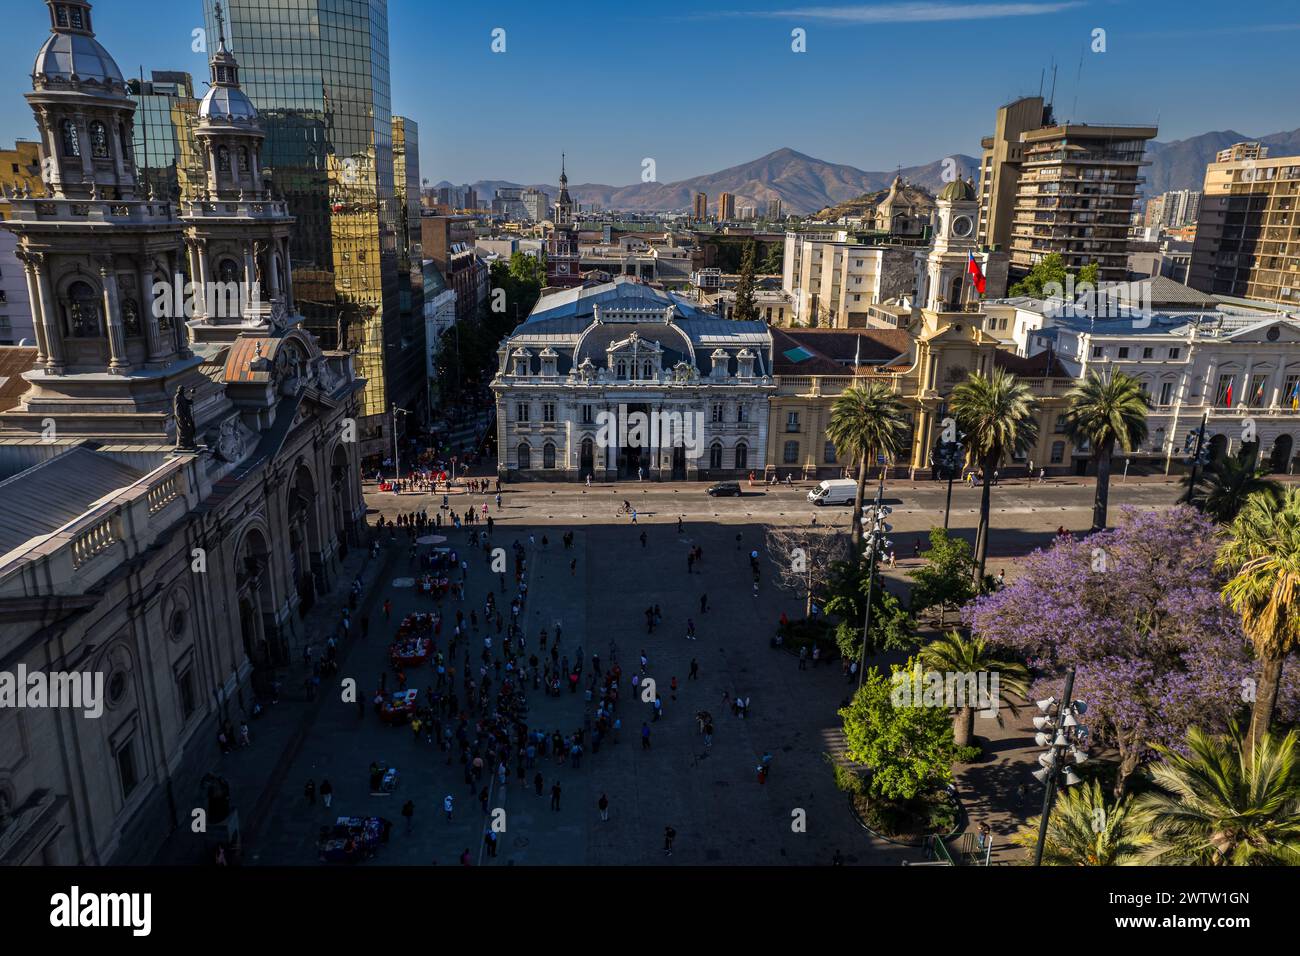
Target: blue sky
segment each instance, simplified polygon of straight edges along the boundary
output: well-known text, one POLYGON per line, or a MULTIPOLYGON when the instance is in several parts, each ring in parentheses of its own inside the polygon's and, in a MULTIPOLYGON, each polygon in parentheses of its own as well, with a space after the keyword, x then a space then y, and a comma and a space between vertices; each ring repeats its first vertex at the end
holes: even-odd
MULTIPOLYGON (((1218 0, 883 0, 867 3, 785 0, 713 0, 709 3, 656 0, 442 2, 389 0, 393 110, 420 123, 422 177, 462 182, 483 178, 553 183, 562 150, 568 154, 570 181, 626 184, 640 180, 642 159, 652 157, 661 183, 711 172, 786 146, 821 159, 873 170, 927 162, 955 152, 977 154, 979 137, 991 131, 997 105, 1039 89, 1040 71, 1057 62, 1056 114, 1091 122, 1159 123, 1161 141, 1228 127, 1255 136, 1300 126, 1295 97, 1259 96, 1262 90, 1295 89, 1300 10, 1293 0, 1224 3, 1218 0), (791 31, 806 30, 806 53, 793 53, 791 31), (505 53, 492 53, 492 30, 505 29, 505 53), (1105 52, 1090 51, 1096 29, 1105 30, 1105 52)), ((127 75, 154 69, 186 69, 206 79, 205 57, 191 52, 191 30, 201 24, 202 0, 97 0, 96 33, 127 75)), ((0 143, 36 135, 25 100, 32 58, 49 30, 46 7, 40 0, 5 0, 6 24, 0 47, 0 143)))

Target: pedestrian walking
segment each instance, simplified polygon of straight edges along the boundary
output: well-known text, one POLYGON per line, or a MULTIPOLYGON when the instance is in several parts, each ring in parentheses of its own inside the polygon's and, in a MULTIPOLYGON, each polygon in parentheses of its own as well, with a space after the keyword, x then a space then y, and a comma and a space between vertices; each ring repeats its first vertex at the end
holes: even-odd
POLYGON ((322 780, 319 790, 324 805, 327 809, 330 808, 332 802, 333 788, 327 778, 322 780))
POLYGON ((665 856, 672 856, 674 842, 676 835, 675 829, 670 825, 665 827, 664 838, 664 848, 665 856))
POLYGON ((305 794, 306 798, 310 804, 314 805, 316 801, 316 786, 314 780, 308 780, 305 787, 305 794))
POLYGON ((648 723, 643 721, 641 732, 642 749, 651 749, 651 731, 648 723))
POLYGON ((449 794, 444 797, 443 806, 445 817, 448 822, 452 822, 454 806, 452 795, 449 794))
POLYGON ((609 802, 606 794, 602 793, 598 801, 598 807, 600 814, 600 819, 603 821, 608 821, 609 817, 608 806, 609 808, 609 802))
POLYGON ((693 657, 690 663, 690 668, 688 676, 688 679, 698 679, 699 667, 698 663, 693 657))
POLYGON ((558 781, 551 787, 551 810, 558 812, 560 809, 561 793, 561 786, 558 781))
POLYGON ((411 831, 413 823, 414 805, 413 801, 409 800, 404 804, 400 814, 406 819, 406 830, 408 833, 411 831))

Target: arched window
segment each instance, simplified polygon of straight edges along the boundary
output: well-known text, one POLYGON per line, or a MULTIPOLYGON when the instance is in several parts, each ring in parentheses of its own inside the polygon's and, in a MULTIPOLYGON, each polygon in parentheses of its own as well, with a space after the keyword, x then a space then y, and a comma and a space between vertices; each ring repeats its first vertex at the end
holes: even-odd
POLYGON ((121 314, 124 332, 126 337, 140 337, 143 333, 139 310, 135 299, 127 297, 121 301, 121 314))
POLYGON ((712 443, 710 450, 710 469, 720 469, 722 466, 722 446, 720 442, 716 441, 712 443))
POLYGON ((1061 441, 1056 441, 1051 444, 1050 464, 1059 464, 1063 463, 1065 448, 1065 442, 1061 441))
POLYGON ((218 171, 229 172, 231 168, 229 151, 227 147, 223 145, 218 147, 217 156, 218 171))
POLYGON ((68 289, 68 306, 67 317, 68 333, 69 337, 90 338, 100 337, 99 300, 93 288, 85 282, 76 281, 68 289))
POLYGON ((127 132, 127 128, 125 123, 119 123, 119 141, 122 145, 122 150, 127 161, 133 161, 133 153, 131 145, 131 138, 127 132))
POLYGON ((953 278, 950 287, 950 292, 949 305, 954 308, 961 305, 962 297, 962 289, 963 281, 962 276, 958 275, 953 278))
MULTIPOLYGON (((158 311, 161 313, 157 315, 159 329, 165 332, 171 331, 172 327, 172 318, 169 313, 171 308, 166 304, 166 297, 164 297, 164 304, 158 311)), ((153 278, 155 285, 158 283, 165 283, 168 281, 155 274, 153 278)), ((149 294, 152 295, 152 290, 149 290, 149 294)))
POLYGON ((526 470, 531 468, 530 455, 530 447, 525 443, 521 443, 517 449, 517 467, 522 470, 526 470))
POLYGON ((95 121, 90 124, 90 133, 92 149, 92 157, 97 158, 108 158, 109 152, 106 126, 101 122, 95 121))
POLYGON ((80 157, 79 137, 75 124, 69 119, 64 119, 60 125, 63 150, 67 157, 80 157))
POLYGON ((744 469, 748 467, 747 454, 747 445, 743 442, 737 444, 735 451, 735 467, 738 469, 744 469))
POLYGON ((548 442, 544 444, 543 453, 543 460, 542 464, 544 469, 553 469, 555 466, 555 447, 552 443, 548 442))
POLYGON ((836 449, 833 441, 827 440, 824 445, 824 463, 829 464, 836 464, 836 449))
POLYGON ((238 281, 240 277, 240 268, 237 262, 231 258, 223 258, 219 263, 217 272, 219 281, 225 283, 229 283, 238 281))
POLYGON ((653 372, 652 363, 648 360, 643 363, 643 378, 648 379, 652 378, 653 372))
POLYGON ((238 154, 239 160, 239 167, 240 171, 247 172, 250 168, 248 148, 240 146, 238 154))
POLYGON ((616 365, 616 377, 619 379, 625 379, 627 376, 627 366, 625 361, 620 359, 616 365))

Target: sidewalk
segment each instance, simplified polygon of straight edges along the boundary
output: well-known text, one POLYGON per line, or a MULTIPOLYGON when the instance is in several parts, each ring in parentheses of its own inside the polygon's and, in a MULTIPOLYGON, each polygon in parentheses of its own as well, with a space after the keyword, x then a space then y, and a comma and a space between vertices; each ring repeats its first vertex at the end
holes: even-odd
MULTIPOLYGON (((207 770, 224 778, 230 786, 231 804, 239 818, 241 841, 245 852, 254 844, 273 798, 280 788, 287 769, 313 721, 332 681, 324 678, 315 700, 308 701, 302 679, 310 672, 299 659, 280 671, 282 687, 278 705, 265 704, 262 717, 249 721, 251 746, 222 755, 214 744, 207 770)), ((326 636, 335 631, 355 577, 362 576, 363 594, 353 620, 351 642, 338 648, 341 667, 361 639, 362 618, 374 615, 382 588, 375 586, 383 581, 405 545, 400 535, 397 546, 382 548, 378 559, 371 559, 368 546, 352 547, 342 565, 334 592, 319 597, 302 622, 303 634, 320 636, 322 646, 326 636)), ((181 825, 169 835, 153 862, 166 865, 189 864, 206 860, 206 841, 202 834, 194 834, 189 827, 190 812, 177 810, 181 825)), ((197 790, 191 800, 196 808, 205 805, 204 795, 197 790)), ((379 641, 374 619, 370 641, 379 641)), ((182 794, 181 805, 191 798, 182 794)))

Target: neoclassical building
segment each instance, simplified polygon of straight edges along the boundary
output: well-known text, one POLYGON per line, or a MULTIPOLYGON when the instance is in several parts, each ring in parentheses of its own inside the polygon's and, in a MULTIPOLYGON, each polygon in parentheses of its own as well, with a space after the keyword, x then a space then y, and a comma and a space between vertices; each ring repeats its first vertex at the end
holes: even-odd
POLYGON ((48 0, 52 32, 36 57, 30 101, 41 136, 44 194, 15 198, 5 227, 15 234, 34 306, 38 347, 20 403, 0 416, 0 671, 100 676, 106 692, 102 716, 66 708, 0 709, 0 864, 145 862, 206 797, 198 784, 212 757, 217 725, 242 719, 269 668, 287 662, 304 641, 300 615, 340 577, 339 561, 364 522, 355 430, 360 388, 348 353, 324 351, 296 314, 287 259, 288 215, 260 181, 258 116, 238 86, 237 65, 223 40, 213 57, 213 87, 203 101, 200 135, 211 159, 206 197, 183 209, 139 190, 131 147, 134 109, 117 66, 94 36, 88 2, 48 0), (155 307, 155 284, 171 285, 178 274, 203 286, 224 274, 257 288, 229 314, 155 307))
POLYGON ((498 351, 499 367, 492 384, 497 404, 499 470, 504 477, 580 480, 591 474, 598 480, 636 479, 640 473, 648 480, 716 479, 763 471, 767 444, 768 397, 775 392, 771 335, 764 322, 733 322, 700 310, 696 304, 624 276, 610 282, 546 295, 498 351), (660 428, 639 429, 639 422, 661 422, 660 428))

